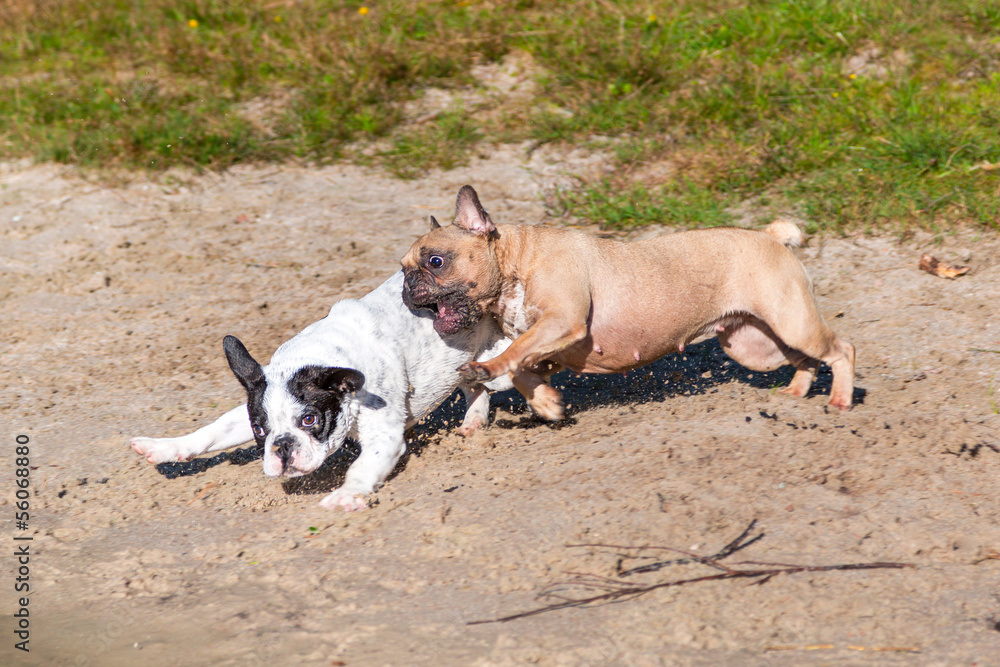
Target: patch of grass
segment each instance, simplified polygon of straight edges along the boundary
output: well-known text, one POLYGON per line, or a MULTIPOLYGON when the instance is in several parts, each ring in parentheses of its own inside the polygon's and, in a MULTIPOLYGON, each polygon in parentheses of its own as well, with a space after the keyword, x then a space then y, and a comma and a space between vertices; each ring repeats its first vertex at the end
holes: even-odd
POLYGON ((556 192, 556 210, 599 223, 603 227, 611 229, 628 229, 649 224, 661 224, 688 227, 708 227, 725 225, 732 223, 732 216, 726 212, 727 199, 712 191, 689 183, 683 183, 678 187, 649 189, 640 184, 635 184, 623 189, 615 181, 606 180, 577 189, 556 192))
POLYGON ((463 165, 467 162, 469 148, 482 138, 479 130, 461 110, 441 113, 433 122, 420 125, 414 128, 404 128, 392 140, 393 148, 377 153, 391 172, 402 178, 413 178, 421 175, 430 167, 439 167, 449 169, 463 165))
POLYGON ((986 168, 1000 162, 999 60, 1000 8, 989 0, 765 0, 748 4, 722 0, 587 1, 523 0, 498 6, 482 0, 307 1, 279 4, 262 0, 53 1, 7 0, 0 13, 0 154, 74 163, 164 169, 177 164, 220 169, 238 162, 297 158, 318 161, 361 156, 355 144, 382 147, 368 156, 407 178, 430 168, 460 166, 480 140, 586 143, 596 136, 612 139, 618 163, 614 179, 589 181, 560 197, 565 213, 619 227, 650 223, 721 224, 727 207, 751 198, 801 213, 821 229, 1000 227, 999 170, 986 168), (529 59, 536 84, 532 98, 509 104, 500 98, 445 108, 431 122, 414 123, 404 109, 429 86, 458 92, 485 89, 473 66, 498 62, 511 53, 529 59), (659 180, 644 176, 644 166, 665 161, 677 167, 659 180))
MULTIPOLYGON (((540 111, 535 133, 540 140, 608 133, 608 125, 618 125, 618 135, 673 136, 677 140, 667 148, 646 141, 649 150, 619 157, 622 173, 637 165, 680 156, 690 167, 677 172, 711 192, 742 199, 764 194, 773 207, 796 210, 813 219, 817 228, 838 230, 917 226, 930 228, 964 224, 1000 227, 996 172, 979 168, 1000 162, 1000 133, 993 98, 1000 83, 1000 59, 995 56, 997 11, 983 2, 942 2, 930 6, 877 2, 775 2, 735 6, 715 2, 700 8, 682 4, 670 14, 639 26, 639 12, 619 24, 618 49, 611 48, 612 26, 606 23, 604 51, 612 55, 599 63, 584 57, 596 44, 560 45, 552 58, 576 59, 575 83, 550 79, 547 92, 574 112, 569 116, 540 111), (612 82, 603 89, 595 84, 599 80, 612 82)), ((585 196, 571 213, 590 218, 592 207, 585 196)), ((631 220, 656 218, 655 206, 644 213, 628 212, 631 220)), ((616 189, 629 189, 626 177, 616 189)))
POLYGON ((474 58, 491 52, 497 20, 481 9, 430 4, 380 3, 362 16, 359 2, 307 2, 288 6, 262 2, 235 3, 212 0, 181 2, 31 2, 15 0, 0 7, 0 105, 0 116, 7 120, 0 132, 0 151, 6 155, 25 155, 80 164, 164 168, 180 163, 221 168, 236 162, 297 157, 319 160, 338 158, 349 141, 387 136, 401 122, 401 105, 426 84, 462 81, 474 58), (488 26, 481 39, 462 37, 475 25, 488 26), (247 109, 258 106, 257 119, 247 109))

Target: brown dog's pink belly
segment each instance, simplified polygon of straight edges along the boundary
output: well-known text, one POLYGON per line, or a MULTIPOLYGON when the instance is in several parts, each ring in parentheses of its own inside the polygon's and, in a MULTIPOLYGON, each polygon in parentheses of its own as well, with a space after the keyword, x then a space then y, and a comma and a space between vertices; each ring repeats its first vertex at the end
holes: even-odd
POLYGON ((676 353, 689 337, 686 333, 672 332, 655 336, 641 335, 638 331, 631 336, 623 336, 623 332, 615 332, 610 335, 592 331, 586 339, 551 358, 572 371, 580 373, 622 373, 648 364, 667 354, 676 353))
POLYGON ((691 341, 716 334, 713 326, 729 308, 728 300, 718 298, 719 276, 703 276, 695 285, 678 285, 669 279, 659 276, 652 286, 647 284, 640 294, 633 286, 640 283, 638 278, 618 283, 618 287, 605 285, 600 294, 595 296, 589 322, 588 337, 551 358, 572 371, 587 373, 622 373, 646 365, 668 354, 676 353, 691 341))

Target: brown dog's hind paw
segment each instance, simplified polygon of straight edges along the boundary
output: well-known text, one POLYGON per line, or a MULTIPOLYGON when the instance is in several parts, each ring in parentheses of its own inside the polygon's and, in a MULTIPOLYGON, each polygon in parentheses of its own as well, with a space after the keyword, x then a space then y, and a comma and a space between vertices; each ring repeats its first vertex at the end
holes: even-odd
POLYGON ((844 399, 840 397, 832 397, 829 403, 830 406, 839 410, 843 412, 848 412, 852 409, 852 405, 850 400, 844 399))
POLYGON ((804 397, 808 392, 808 388, 802 391, 802 388, 791 385, 782 389, 778 390, 778 393, 798 398, 804 397))
POLYGON ((529 404, 538 416, 549 421, 561 421, 564 416, 564 408, 562 402, 560 393, 550 386, 543 384, 536 388, 532 397, 528 400, 529 404))

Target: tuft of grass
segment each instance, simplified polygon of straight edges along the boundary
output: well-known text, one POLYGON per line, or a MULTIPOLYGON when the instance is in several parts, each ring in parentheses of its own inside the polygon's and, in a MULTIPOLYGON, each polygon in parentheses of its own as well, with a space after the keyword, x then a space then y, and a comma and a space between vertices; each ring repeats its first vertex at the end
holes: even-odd
POLYGON ((405 128, 392 139, 392 148, 376 153, 392 173, 402 178, 414 178, 425 172, 429 166, 450 169, 466 164, 470 149, 482 136, 479 130, 462 111, 458 110, 440 114, 433 122, 413 128, 405 128))
POLYGON ((576 189, 556 192, 556 211, 599 223, 603 227, 611 229, 628 229, 650 224, 703 227, 721 226, 732 223, 732 216, 726 211, 727 199, 709 190, 690 183, 684 183, 674 189, 660 188, 651 190, 640 184, 634 184, 623 189, 619 183, 607 179, 576 189))
POLYGON ((990 0, 763 0, 749 4, 723 0, 657 0, 641 5, 623 0, 521 0, 498 7, 483 0, 388 0, 367 4, 352 0, 304 0, 294 3, 208 0, 5 1, 0 9, 0 157, 31 157, 83 165, 162 169, 177 165, 221 169, 238 162, 302 159, 320 162, 342 158, 376 160, 403 178, 427 169, 460 167, 481 141, 523 141, 585 144, 598 135, 616 146, 614 178, 585 181, 559 198, 564 213, 618 227, 655 223, 722 224, 728 207, 751 200, 808 216, 819 230, 971 226, 1000 229, 1000 114, 998 110, 1000 9, 990 0), (476 66, 500 63, 513 54, 530 63, 532 91, 526 99, 490 94, 476 66), (428 88, 479 95, 476 102, 441 109, 431 122, 416 123, 406 106, 428 88), (668 160, 676 169, 651 180, 643 167, 668 160))

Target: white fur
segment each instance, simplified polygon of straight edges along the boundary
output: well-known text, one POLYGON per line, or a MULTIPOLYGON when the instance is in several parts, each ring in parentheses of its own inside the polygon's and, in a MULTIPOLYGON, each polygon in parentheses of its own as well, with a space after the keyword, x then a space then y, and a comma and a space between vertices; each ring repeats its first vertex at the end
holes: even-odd
POLYGON ((537 316, 530 318, 525 305, 525 292, 522 282, 516 281, 512 290, 505 289, 497 303, 496 310, 504 332, 510 332, 515 337, 522 335, 530 328, 537 316))
MULTIPOLYGON (((263 403, 269 426, 264 455, 264 472, 270 476, 296 476, 314 470, 350 436, 359 442, 362 452, 348 470, 344 484, 320 501, 322 506, 350 511, 367 507, 366 496, 382 485, 405 450, 404 430, 430 413, 462 383, 457 368, 468 361, 490 359, 506 349, 510 341, 502 336, 492 318, 485 318, 471 330, 444 338, 433 329, 433 316, 411 312, 401 301, 403 277, 401 270, 360 300, 344 300, 334 304, 327 317, 311 325, 279 347, 263 370, 267 383, 263 403), (287 389, 287 382, 298 370, 310 365, 349 368, 362 372, 366 380, 361 390, 344 398, 336 429, 326 442, 317 442, 298 427, 296 421, 302 407, 287 389), (272 445, 278 434, 293 434, 297 442, 290 465, 295 472, 284 471, 272 445)), ((178 438, 132 438, 130 446, 152 463, 186 460, 200 454, 227 449, 253 439, 246 405, 229 411, 212 424, 178 438)), ((460 386, 469 405, 460 432, 465 436, 486 423, 489 409, 489 394, 480 386, 460 386)), ((513 386, 506 376, 486 384, 489 390, 506 390, 513 386)))

